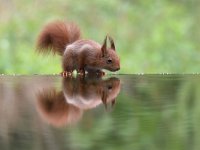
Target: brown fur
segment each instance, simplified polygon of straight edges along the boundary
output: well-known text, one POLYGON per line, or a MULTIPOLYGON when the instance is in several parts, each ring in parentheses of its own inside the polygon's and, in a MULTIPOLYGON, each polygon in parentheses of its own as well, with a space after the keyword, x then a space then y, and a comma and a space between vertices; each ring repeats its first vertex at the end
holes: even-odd
POLYGON ((113 39, 109 36, 108 36, 110 43, 110 48, 107 48, 107 35, 102 45, 92 40, 79 40, 80 36, 80 31, 78 27, 74 24, 72 23, 67 23, 60 21, 56 21, 46 25, 41 32, 38 38, 37 47, 39 52, 48 52, 52 51, 53 53, 57 53, 61 55, 63 55, 62 60, 62 67, 64 72, 70 73, 75 70, 76 70, 80 73, 85 73, 85 71, 92 72, 98 71, 97 72, 101 71, 101 69, 106 69, 112 71, 116 71, 120 69, 120 60, 116 52, 114 43, 113 39), (112 61, 109 64, 108 61, 112 61))
POLYGON ((80 38, 80 30, 77 25, 76 25, 73 23, 69 23, 62 21, 56 21, 46 25, 41 32, 38 38, 37 45, 37 50, 40 52, 47 52, 52 51, 53 53, 57 53, 56 52, 60 55, 63 55, 63 53, 65 49, 68 44, 72 43, 80 38))

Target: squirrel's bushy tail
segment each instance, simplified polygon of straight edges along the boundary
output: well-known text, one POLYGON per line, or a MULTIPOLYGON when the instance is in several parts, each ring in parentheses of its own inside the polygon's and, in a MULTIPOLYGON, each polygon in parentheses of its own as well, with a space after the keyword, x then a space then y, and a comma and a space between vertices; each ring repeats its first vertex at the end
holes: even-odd
POLYGON ((55 21, 46 25, 42 30, 39 35, 37 43, 37 50, 40 52, 46 53, 50 52, 57 53, 60 55, 64 55, 63 54, 67 45, 72 43, 79 39, 80 37, 80 31, 79 27, 75 24, 62 21, 55 21))

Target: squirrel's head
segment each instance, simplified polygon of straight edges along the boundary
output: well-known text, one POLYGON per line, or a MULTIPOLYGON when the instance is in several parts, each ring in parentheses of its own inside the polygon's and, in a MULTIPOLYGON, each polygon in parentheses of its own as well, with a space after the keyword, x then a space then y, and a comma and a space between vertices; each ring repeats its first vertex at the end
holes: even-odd
POLYGON ((109 36, 108 36, 110 43, 110 48, 107 48, 107 35, 104 40, 104 42, 101 48, 102 54, 102 58, 103 58, 102 60, 103 68, 111 71, 118 71, 120 68, 120 60, 116 52, 115 45, 113 39, 109 36))

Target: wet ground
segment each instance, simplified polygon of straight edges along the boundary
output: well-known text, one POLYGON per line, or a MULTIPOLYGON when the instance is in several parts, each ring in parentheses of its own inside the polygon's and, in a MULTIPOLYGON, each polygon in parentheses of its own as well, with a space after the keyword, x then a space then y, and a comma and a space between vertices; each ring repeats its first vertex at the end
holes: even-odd
POLYGON ((68 149, 72 150, 89 149, 109 149, 107 150, 130 149, 156 150, 165 149, 175 150, 190 149, 200 149, 200 76, 200 75, 128 75, 108 76, 102 79, 98 78, 64 78, 57 76, 0 76, 0 148, 5 150, 12 149, 26 150, 31 149, 39 150, 44 149, 68 149))

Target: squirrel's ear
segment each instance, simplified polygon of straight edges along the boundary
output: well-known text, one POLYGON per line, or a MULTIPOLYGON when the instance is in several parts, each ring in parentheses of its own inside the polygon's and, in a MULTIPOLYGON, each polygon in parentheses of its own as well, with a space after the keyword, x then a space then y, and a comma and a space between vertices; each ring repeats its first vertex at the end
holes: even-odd
POLYGON ((115 45, 113 40, 112 37, 109 36, 109 40, 111 45, 111 50, 112 48, 115 52, 115 45))
POLYGON ((102 57, 104 57, 106 53, 107 49, 107 35, 104 40, 104 42, 101 48, 102 53, 102 57))

